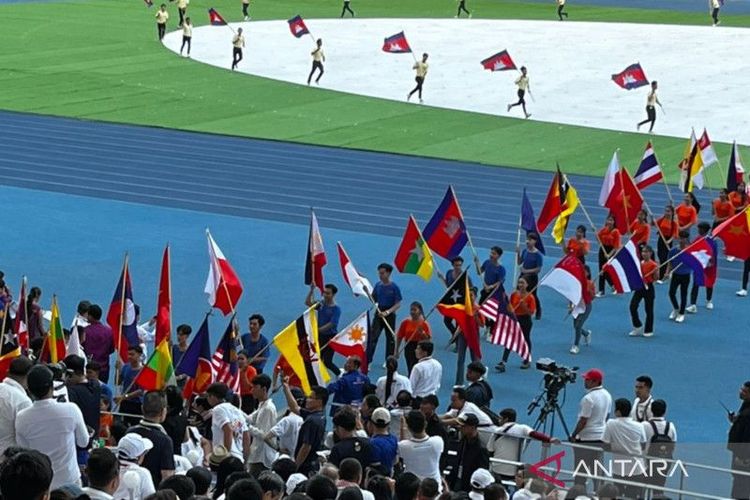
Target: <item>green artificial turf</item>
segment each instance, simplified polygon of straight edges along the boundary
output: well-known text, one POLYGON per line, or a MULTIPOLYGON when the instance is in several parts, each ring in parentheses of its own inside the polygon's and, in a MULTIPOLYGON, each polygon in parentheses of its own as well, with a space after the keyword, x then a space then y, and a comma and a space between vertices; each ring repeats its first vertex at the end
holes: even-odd
MULTIPOLYGON (((639 162, 646 139, 645 135, 531 121, 426 107, 300 86, 226 71, 178 57, 157 43, 153 8, 148 10, 140 0, 90 0, 0 5, 0 23, 4 47, 0 53, 0 109, 263 138, 382 151, 520 167, 551 170, 558 161, 567 172, 602 174, 615 148, 620 148, 622 164, 634 167, 639 162)), ((572 17, 580 21, 708 24, 706 13, 580 6, 569 7, 572 17)), ((452 17, 456 5, 450 0, 352 0, 353 7, 361 17, 452 17)), ((307 18, 338 17, 341 4, 340 0, 253 0, 251 11, 254 19, 286 19, 298 13, 307 18)), ((555 3, 547 4, 476 0, 470 2, 476 18, 555 19, 555 3)), ((192 0, 189 11, 195 25, 207 24, 206 8, 215 7, 229 21, 241 20, 240 0, 192 0)), ((656 136, 654 145, 671 181, 677 179, 676 165, 682 155, 685 140, 656 136)), ((722 16, 724 26, 750 26, 750 16, 722 16)), ((729 144, 716 144, 719 158, 728 159, 729 144)), ((176 7, 170 3, 170 30, 176 28, 176 7)), ((708 175, 710 185, 723 183, 718 172, 708 175)))

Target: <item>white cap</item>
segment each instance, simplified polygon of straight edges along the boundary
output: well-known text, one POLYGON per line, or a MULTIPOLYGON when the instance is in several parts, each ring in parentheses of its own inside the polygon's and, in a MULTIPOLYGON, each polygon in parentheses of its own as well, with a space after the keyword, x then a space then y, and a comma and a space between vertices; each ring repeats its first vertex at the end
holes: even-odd
POLYGON ((297 485, 306 480, 308 480, 306 476, 300 473, 293 473, 288 477, 286 484, 286 491, 287 495, 291 495, 294 491, 297 485))
POLYGON ((486 469, 481 468, 474 471, 471 476, 470 482, 472 487, 481 490, 485 489, 489 486, 495 482, 495 480, 491 473, 486 469))
POLYGON ((136 433, 128 433, 120 439, 117 447, 118 457, 125 459, 135 460, 153 448, 153 444, 151 440, 143 437, 136 433))
POLYGON ((391 423, 391 417, 390 412, 386 409, 381 407, 375 409, 372 414, 370 419, 374 424, 387 425, 391 423))

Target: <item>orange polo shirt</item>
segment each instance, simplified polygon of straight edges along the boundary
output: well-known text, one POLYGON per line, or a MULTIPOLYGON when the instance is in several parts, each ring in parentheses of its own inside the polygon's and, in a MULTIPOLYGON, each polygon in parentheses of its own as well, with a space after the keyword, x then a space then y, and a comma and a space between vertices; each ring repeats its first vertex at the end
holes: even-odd
POLYGON ((570 238, 567 244, 566 249, 568 254, 572 253, 577 257, 583 259, 590 250, 590 244, 587 239, 579 240, 575 239, 577 238, 570 238))
POLYGON ((697 213, 696 209, 691 205, 687 205, 681 204, 675 208, 677 219, 677 221, 680 227, 686 226, 689 224, 693 224, 697 223, 697 213))
POLYGON ((653 283, 657 275, 656 270, 658 267, 658 265, 653 259, 648 261, 641 261, 641 270, 643 275, 643 279, 645 284, 649 284, 653 283))
POLYGON ((729 217, 735 213, 735 208, 730 201, 723 202, 720 198, 713 201, 713 205, 714 213, 715 217, 721 219, 725 219, 729 217))
POLYGON ((734 191, 729 193, 728 197, 731 204, 734 208, 734 212, 739 212, 747 206, 747 197, 745 198, 745 202, 743 203, 742 197, 740 193, 734 191))
POLYGON ((650 225, 646 222, 642 223, 637 220, 632 223, 630 228, 632 234, 631 238, 635 244, 644 244, 648 242, 650 237, 650 225))
POLYGON ((665 217, 660 217, 656 222, 659 229, 661 235, 663 235, 663 239, 672 239, 678 236, 678 225, 675 221, 668 219, 665 217))
POLYGON ((399 327, 397 334, 397 338, 410 342, 417 342, 431 339, 431 334, 430 327, 428 323, 422 319, 415 321, 409 318, 402 321, 399 327))
POLYGON ((620 239, 620 234, 617 228, 608 229, 607 227, 603 227, 598 233, 599 239, 602 245, 616 249, 621 246, 620 239))
POLYGON ((511 308, 517 316, 529 316, 535 314, 536 310, 536 301, 533 295, 527 292, 523 297, 519 291, 515 291, 511 294, 510 301, 511 308))

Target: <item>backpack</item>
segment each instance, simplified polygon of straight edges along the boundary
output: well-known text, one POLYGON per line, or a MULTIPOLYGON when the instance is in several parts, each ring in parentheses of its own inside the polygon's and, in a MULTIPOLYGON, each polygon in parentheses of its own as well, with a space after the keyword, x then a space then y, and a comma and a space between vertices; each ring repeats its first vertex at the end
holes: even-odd
POLYGON ((647 454, 652 457, 664 459, 672 459, 675 443, 669 436, 671 422, 667 422, 663 434, 658 433, 657 426, 653 421, 649 421, 654 433, 649 443, 647 454))

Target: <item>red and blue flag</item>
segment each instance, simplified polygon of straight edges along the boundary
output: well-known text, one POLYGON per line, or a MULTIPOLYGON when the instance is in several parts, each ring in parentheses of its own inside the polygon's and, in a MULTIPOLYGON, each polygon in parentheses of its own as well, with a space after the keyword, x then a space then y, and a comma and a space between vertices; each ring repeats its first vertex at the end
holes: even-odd
POLYGON ((310 33, 306 26, 304 21, 300 15, 298 15, 288 20, 289 29, 293 36, 300 38, 305 35, 310 33))
POLYGON ((211 361, 210 338, 208 326, 208 315, 206 315, 203 322, 195 336, 186 350, 179 359, 174 359, 173 362, 177 363, 175 371, 177 375, 186 375, 190 378, 185 387, 183 394, 187 399, 194 394, 202 394, 212 382, 213 378, 211 361))
POLYGON ((429 247, 437 254, 444 258, 449 259, 459 255, 468 241, 467 231, 453 187, 450 185, 441 203, 424 229, 422 234, 429 247))
POLYGON ((521 210, 521 226, 528 236, 531 232, 537 236, 536 245, 537 250, 543 254, 545 254, 545 249, 537 227, 535 215, 530 201, 527 195, 525 187, 523 191, 521 210))
POLYGON ((634 176, 634 180, 638 189, 641 190, 657 182, 663 178, 663 174, 652 146, 651 142, 649 141, 646 146, 642 160, 634 176))
POLYGON ((139 340, 137 330, 135 306, 133 296, 127 260, 125 263, 109 309, 107 315, 107 322, 113 331, 115 346, 122 360, 127 362, 127 353, 130 346, 139 345, 139 340))
POLYGON ((640 262, 638 248, 631 239, 630 241, 617 252, 614 258, 604 266, 604 270, 611 278, 615 290, 619 293, 624 293, 644 289, 644 282, 640 262))
POLYGON ((411 53, 412 51, 410 47, 403 31, 392 36, 385 38, 382 50, 386 52, 393 53, 411 53))
POLYGON ((211 363, 213 370, 215 382, 220 382, 225 384, 237 394, 240 388, 239 369, 237 359, 238 352, 239 336, 235 327, 235 315, 233 315, 212 358, 211 363))
POLYGON ((517 68, 507 50, 504 50, 481 61, 481 63, 484 68, 493 72, 496 71, 515 70, 517 68))
POLYGON ((209 8, 208 12, 210 24, 217 26, 228 25, 227 21, 213 8, 209 8))
POLYGON ((636 63, 629 66, 620 73, 612 75, 612 79, 619 87, 629 90, 650 84, 643 69, 639 63, 636 63))
POLYGON ((694 284, 698 286, 710 286, 715 279, 715 273, 712 278, 709 268, 712 262, 715 262, 715 248, 709 243, 708 238, 701 237, 688 246, 676 259, 673 268, 679 265, 687 266, 693 273, 694 284))

